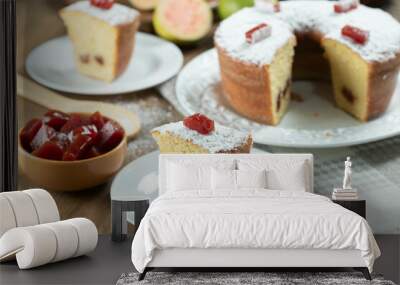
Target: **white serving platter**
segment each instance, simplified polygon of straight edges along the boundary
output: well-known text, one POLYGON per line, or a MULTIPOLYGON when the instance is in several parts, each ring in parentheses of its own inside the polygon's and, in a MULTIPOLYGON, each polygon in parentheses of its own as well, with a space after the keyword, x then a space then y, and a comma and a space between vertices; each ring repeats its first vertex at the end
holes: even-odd
POLYGON ((176 96, 186 115, 200 112, 205 114, 222 124, 239 129, 252 131, 254 140, 256 143, 274 146, 303 148, 322 148, 339 147, 362 144, 400 135, 400 83, 397 87, 389 107, 385 114, 374 120, 364 123, 360 122, 334 106, 331 87, 328 83, 305 81, 297 81, 293 83, 292 92, 299 94, 304 98, 303 102, 292 101, 288 111, 280 124, 276 126, 261 125, 234 112, 223 100, 220 79, 218 59, 214 48, 201 54, 188 63, 179 74, 176 85, 176 96))
POLYGON ((179 48, 175 45, 158 37, 149 34, 137 32, 133 56, 127 68, 122 75, 111 83, 108 83, 93 79, 80 74, 76 69, 73 57, 73 49, 72 44, 67 36, 63 36, 48 41, 33 49, 28 56, 26 62, 26 71, 36 81, 50 88, 61 91, 79 94, 92 95, 107 95, 118 94, 137 91, 155 86, 167 80, 177 74, 181 68, 183 63, 183 55, 179 48))

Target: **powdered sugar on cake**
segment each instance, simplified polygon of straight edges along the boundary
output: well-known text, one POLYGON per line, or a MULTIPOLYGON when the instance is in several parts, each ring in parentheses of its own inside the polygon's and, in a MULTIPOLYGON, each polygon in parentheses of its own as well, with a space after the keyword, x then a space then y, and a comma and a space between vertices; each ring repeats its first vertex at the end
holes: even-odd
POLYGON ((326 37, 334 39, 350 47, 363 58, 368 61, 375 61, 382 62, 395 57, 400 51, 400 24, 388 14, 381 10, 377 9, 368 8, 364 6, 360 6, 359 8, 351 11, 345 17, 339 16, 340 20, 337 28, 332 30, 326 37), (364 45, 360 45, 348 38, 341 35, 341 28, 347 24, 350 24, 368 32, 369 36, 368 40, 364 45))
POLYGON ((135 10, 120 4, 116 3, 109 9, 102 9, 94 6, 90 4, 90 1, 80 1, 74 3, 64 9, 74 11, 78 11, 83 12, 107 22, 111 25, 115 26, 132 22, 139 16, 139 12, 135 10))
POLYGON ((253 8, 246 8, 233 15, 226 20, 222 22, 215 35, 215 40, 218 46, 224 49, 229 54, 237 59, 256 64, 262 63, 267 64, 271 63, 277 50, 285 45, 289 39, 293 37, 288 25, 280 20, 276 16, 266 13, 260 12, 253 8), (246 42, 245 33, 254 27, 264 22, 271 26, 271 36, 254 44, 250 44, 246 42))
POLYGON ((216 32, 215 39, 216 44, 231 56, 239 60, 256 64, 270 64, 277 50, 282 47, 295 32, 314 31, 319 32, 327 38, 331 38, 345 44, 357 53, 365 60, 382 62, 395 57, 400 51, 400 25, 392 16, 381 10, 359 5, 358 8, 345 13, 335 13, 333 6, 336 2, 328 1, 283 1, 281 5, 281 12, 272 14, 259 11, 255 8, 245 8, 221 23, 216 32), (249 47, 242 36, 248 28, 264 21, 271 23, 273 32, 271 37, 249 47), (354 43, 351 39, 341 36, 341 28, 347 24, 369 31, 369 40, 363 45, 354 43))
POLYGON ((250 138, 250 134, 238 131, 234 129, 223 126, 215 123, 215 130, 207 135, 203 135, 193 130, 189 129, 184 126, 182 121, 176 122, 167 124, 154 129, 151 131, 157 131, 162 134, 169 133, 180 137, 202 147, 206 149, 211 153, 216 153, 233 149, 242 146, 250 138))

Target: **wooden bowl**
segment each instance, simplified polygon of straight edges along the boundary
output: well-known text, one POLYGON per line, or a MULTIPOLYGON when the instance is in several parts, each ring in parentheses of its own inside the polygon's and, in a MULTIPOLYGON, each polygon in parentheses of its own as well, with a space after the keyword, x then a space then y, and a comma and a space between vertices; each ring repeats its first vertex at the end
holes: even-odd
POLYGON ((126 135, 117 147, 108 152, 96 157, 88 159, 73 161, 60 161, 44 159, 35 156, 26 151, 22 146, 19 139, 18 152, 18 158, 20 170, 26 175, 35 187, 40 187, 52 191, 76 191, 85 189, 99 185, 106 182, 122 167, 127 151, 127 140, 126 135))

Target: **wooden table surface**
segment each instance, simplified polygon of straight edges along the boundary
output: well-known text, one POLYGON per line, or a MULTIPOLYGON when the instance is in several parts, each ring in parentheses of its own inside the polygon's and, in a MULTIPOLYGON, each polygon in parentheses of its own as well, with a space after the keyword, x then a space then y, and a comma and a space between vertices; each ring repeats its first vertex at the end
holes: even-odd
MULTIPOLYGON (((24 62, 31 49, 48 40, 65 34, 65 29, 62 22, 58 16, 58 10, 64 6, 64 0, 18 0, 17 7, 17 71, 26 76, 24 69, 24 62)), ((98 97, 61 94, 77 99, 99 100, 119 104, 138 113, 142 123, 142 130, 137 138, 129 143, 129 149, 125 164, 157 148, 155 142, 150 138, 149 130, 159 125, 180 119, 181 115, 176 112, 160 95, 155 88, 143 91, 114 96, 104 96, 98 97)), ((96 225, 100 234, 106 234, 111 232, 110 199, 109 195, 110 183, 96 187, 96 188, 74 193, 51 193, 59 208, 62 219, 77 217, 86 217, 92 220, 96 225)), ((18 103, 18 123, 20 127, 31 118, 39 116, 45 112, 44 108, 19 98, 18 103)), ((207 49, 212 48, 213 44, 211 35, 195 47, 187 47, 183 49, 185 62, 207 49)), ((386 4, 383 8, 400 20, 400 1, 393 0, 389 1, 382 0, 386 4)), ((35 187, 20 173, 19 178, 19 189, 25 189, 35 187)), ((145 24, 143 28, 148 31, 150 26, 145 24)))

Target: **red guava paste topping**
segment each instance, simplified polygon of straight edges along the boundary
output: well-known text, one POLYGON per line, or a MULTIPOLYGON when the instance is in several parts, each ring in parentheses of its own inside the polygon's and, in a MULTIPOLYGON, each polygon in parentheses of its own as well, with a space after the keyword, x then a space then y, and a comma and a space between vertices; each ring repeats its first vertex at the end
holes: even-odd
POLYGON ((100 112, 97 111, 90 116, 90 120, 92 124, 94 124, 97 128, 99 130, 103 127, 106 121, 104 117, 102 116, 100 112))
POLYGON ((58 131, 59 131, 64 124, 68 121, 70 117, 68 114, 59 111, 53 110, 51 110, 47 112, 44 117, 43 120, 47 125, 53 128, 58 131))
POLYGON ((28 151, 32 151, 30 144, 34 137, 41 127, 43 122, 39 119, 31 119, 25 126, 20 133, 20 141, 23 148, 28 151))
POLYGON ((70 114, 70 117, 68 121, 61 127, 60 132, 68 134, 68 133, 81 126, 91 124, 91 123, 90 119, 86 116, 82 116, 79 114, 70 114))
POLYGON ((38 157, 46 159, 57 160, 61 160, 63 156, 63 152, 64 152, 61 146, 55 142, 53 141, 46 141, 46 142, 42 144, 39 148, 33 151, 32 154, 38 157))
POLYGON ((265 23, 261 23, 249 30, 245 33, 246 42, 250 43, 248 44, 253 44, 258 42, 264 39, 269 37, 271 34, 271 26, 270 26, 265 23))
POLYGON ((337 13, 345 13, 357 8, 359 4, 359 1, 357 0, 344 0, 340 1, 334 5, 334 12, 337 13))
POLYGON ((183 122, 184 126, 192 130, 194 130, 201 134, 206 135, 207 135, 213 131, 214 131, 215 127, 214 126, 214 121, 202 114, 197 113, 193 115, 185 118, 183 122))
POLYGON ((74 134, 72 141, 65 152, 63 156, 63 160, 70 161, 82 159, 94 144, 94 139, 90 136, 79 133, 75 135, 74 134))
POLYGON ((105 152, 110 150, 120 143, 124 136, 124 131, 121 126, 115 122, 108 120, 104 125, 100 131, 100 136, 101 138, 98 144, 98 147, 100 151, 105 152))
POLYGON ((349 25, 347 25, 343 27, 341 32, 343 36, 349 37, 350 38, 355 42, 359 44, 365 44, 368 39, 369 35, 368 31, 363 30, 349 25))
POLYGON ((85 136, 89 136, 93 141, 95 143, 99 142, 100 138, 100 134, 96 126, 92 124, 90 125, 86 125, 75 128, 72 132, 73 136, 74 137, 79 134, 85 136))
POLYGON ((55 137, 56 135, 56 130, 51 127, 47 125, 43 124, 31 141, 30 144, 32 150, 35 150, 40 148, 45 142, 49 141, 55 137))
POLYGON ((112 8, 113 4, 114 4, 114 0, 90 0, 91 5, 95 6, 99 8, 107 10, 108 9, 112 8))

